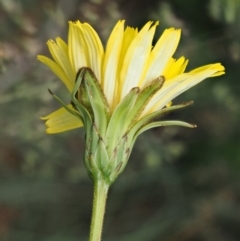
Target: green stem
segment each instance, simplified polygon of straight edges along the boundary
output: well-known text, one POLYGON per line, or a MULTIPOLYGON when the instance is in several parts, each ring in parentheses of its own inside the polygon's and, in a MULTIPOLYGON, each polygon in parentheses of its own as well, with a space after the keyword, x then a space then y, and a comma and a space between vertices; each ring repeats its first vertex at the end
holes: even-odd
POLYGON ((108 190, 109 188, 109 184, 108 184, 103 180, 96 180, 94 184, 93 206, 92 217, 90 232, 90 237, 89 241, 100 241, 101 239, 102 230, 104 217, 106 203, 108 190))

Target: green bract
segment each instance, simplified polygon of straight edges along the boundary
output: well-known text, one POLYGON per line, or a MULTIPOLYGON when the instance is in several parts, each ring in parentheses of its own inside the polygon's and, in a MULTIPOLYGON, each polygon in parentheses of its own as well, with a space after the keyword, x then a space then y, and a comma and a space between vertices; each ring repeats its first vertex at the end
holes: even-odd
POLYGON ((161 89, 164 83, 164 77, 162 76, 154 80, 142 90, 138 87, 133 87, 130 91, 111 113, 108 103, 99 83, 91 69, 85 67, 80 69, 76 79, 76 82, 71 95, 71 102, 75 110, 74 112, 56 96, 54 96, 70 113, 78 117, 84 125, 86 133, 86 145, 84 162, 90 176, 94 181, 99 180, 103 180, 110 185, 115 181, 118 176, 125 168, 135 141, 138 135, 149 129, 160 126, 177 125, 188 127, 196 127, 194 125, 179 121, 153 121, 157 118, 170 111, 190 105, 193 102, 189 102, 165 108, 140 118, 141 114, 148 103, 155 93, 161 89))

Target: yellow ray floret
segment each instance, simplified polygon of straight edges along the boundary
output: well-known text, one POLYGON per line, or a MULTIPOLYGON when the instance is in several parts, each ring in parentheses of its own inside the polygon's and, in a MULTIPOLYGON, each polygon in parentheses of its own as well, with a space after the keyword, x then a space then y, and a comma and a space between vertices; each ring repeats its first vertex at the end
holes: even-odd
MULTIPOLYGON (((185 91, 209 77, 214 77, 224 74, 225 68, 219 63, 206 65, 195 69, 189 72, 185 72, 188 62, 184 56, 177 59, 173 57, 180 40, 181 30, 173 28, 166 29, 157 41, 153 48, 152 43, 158 22, 147 22, 140 31, 131 27, 124 28, 124 20, 119 20, 113 29, 107 42, 105 51, 97 33, 89 24, 78 22, 69 22, 68 40, 66 44, 61 38, 57 38, 56 41, 50 40, 47 43, 52 59, 39 55, 38 59, 50 68, 66 86, 70 93, 72 93, 75 83, 77 72, 83 67, 87 67, 91 69, 95 75, 103 91, 109 106, 111 114, 132 88, 139 86, 140 90, 147 86, 154 80, 163 75, 165 79, 163 86, 150 100, 139 117, 140 119, 156 111, 160 110, 166 106, 170 106, 173 99, 185 91)), ((48 133, 57 133, 81 127, 83 125, 80 119, 69 113, 66 109, 62 108, 43 118, 46 122, 48 133)), ((69 108, 73 109, 69 104, 69 108)))
MULTIPOLYGON (((63 132, 69 130, 82 127, 83 125, 79 118, 78 118, 72 114, 71 114, 63 107, 59 109, 44 117, 41 117, 42 120, 46 120, 46 125, 47 127, 46 132, 50 134, 55 133, 63 132)), ((69 104, 68 107, 69 108, 74 111, 74 110, 71 104, 69 104)))

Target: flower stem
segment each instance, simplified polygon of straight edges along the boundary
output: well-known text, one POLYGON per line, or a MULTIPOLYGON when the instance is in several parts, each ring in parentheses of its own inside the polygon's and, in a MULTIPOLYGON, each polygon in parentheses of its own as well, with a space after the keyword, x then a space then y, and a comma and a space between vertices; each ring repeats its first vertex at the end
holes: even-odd
POLYGON ((96 180, 94 184, 93 204, 92 218, 90 232, 90 237, 89 241, 100 241, 101 239, 102 230, 104 217, 106 203, 108 190, 109 188, 109 184, 108 184, 103 180, 96 180))

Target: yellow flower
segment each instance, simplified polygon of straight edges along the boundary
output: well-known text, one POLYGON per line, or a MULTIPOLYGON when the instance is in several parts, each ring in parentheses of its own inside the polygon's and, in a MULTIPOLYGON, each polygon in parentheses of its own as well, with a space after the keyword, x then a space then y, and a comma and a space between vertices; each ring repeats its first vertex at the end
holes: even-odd
MULTIPOLYGON (((95 31, 89 24, 78 21, 69 23, 68 43, 65 43, 61 38, 57 38, 55 42, 50 39, 47 44, 53 59, 39 55, 38 59, 49 67, 62 81, 70 92, 72 93, 75 83, 77 74, 82 67, 87 67, 91 69, 95 75, 102 89, 112 113, 132 88, 139 87, 141 91, 154 80, 161 76, 164 76, 164 85, 154 95, 147 104, 144 109, 138 117, 140 119, 169 105, 174 98, 195 85, 207 78, 217 76, 224 74, 224 67, 219 63, 206 65, 195 69, 189 72, 184 72, 189 61, 183 57, 176 59, 172 57, 179 43, 181 30, 172 28, 166 29, 152 48, 152 42, 158 22, 147 22, 144 27, 140 30, 129 27, 124 28, 124 21, 117 22, 108 40, 105 50, 98 35, 95 31)), ((57 133, 80 127, 83 125, 80 119, 62 107, 58 110, 43 118, 46 122, 48 133, 57 133)), ((74 112, 74 107, 70 104, 67 106, 74 112)))

